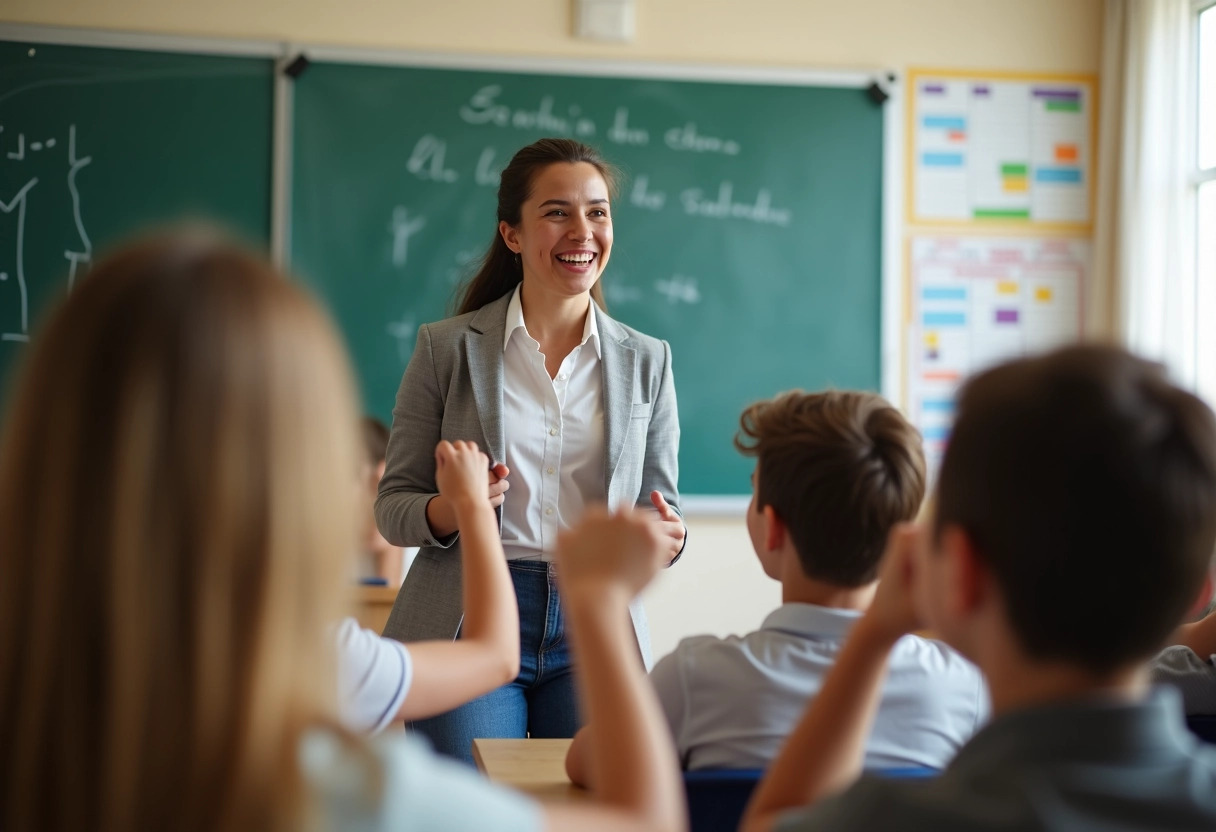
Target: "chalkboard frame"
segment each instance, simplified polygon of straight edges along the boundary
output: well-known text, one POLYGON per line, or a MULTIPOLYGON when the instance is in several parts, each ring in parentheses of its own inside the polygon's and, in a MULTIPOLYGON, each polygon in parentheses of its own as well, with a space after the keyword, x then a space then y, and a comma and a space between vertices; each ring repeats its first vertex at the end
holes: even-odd
MULTIPOLYGON (((0 39, 46 44, 274 58, 277 66, 274 97, 274 145, 272 153, 271 257, 284 268, 290 268, 291 234, 293 83, 283 69, 301 54, 311 60, 406 67, 482 70, 578 76, 867 89, 876 84, 886 98, 883 108, 883 173, 881 255, 880 389, 891 402, 902 402, 904 345, 901 341, 907 278, 902 272, 903 200, 904 183, 902 157, 904 115, 901 79, 890 69, 842 70, 599 59, 580 59, 487 55, 316 45, 271 41, 167 35, 7 23, 0 23, 0 39)), ((737 515, 746 505, 748 496, 687 494, 681 497, 681 509, 688 515, 737 515)))

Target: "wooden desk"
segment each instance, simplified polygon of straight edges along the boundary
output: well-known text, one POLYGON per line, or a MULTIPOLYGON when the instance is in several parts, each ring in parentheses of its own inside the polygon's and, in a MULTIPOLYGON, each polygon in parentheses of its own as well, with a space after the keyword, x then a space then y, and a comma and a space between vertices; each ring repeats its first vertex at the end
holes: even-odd
POLYGON ((564 761, 571 739, 473 739, 473 755, 479 769, 487 775, 491 781, 518 789, 540 800, 551 802, 568 802, 588 799, 590 792, 571 783, 565 772, 564 761))
POLYGON ((381 633, 392 609, 398 590, 394 588, 379 586, 355 586, 355 614, 360 626, 381 633))

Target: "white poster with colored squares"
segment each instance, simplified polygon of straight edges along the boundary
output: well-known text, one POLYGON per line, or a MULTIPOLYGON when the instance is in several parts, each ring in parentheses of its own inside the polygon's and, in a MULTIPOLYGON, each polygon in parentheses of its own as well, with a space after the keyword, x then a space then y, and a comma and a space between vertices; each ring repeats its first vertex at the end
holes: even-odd
POLYGON ((939 77, 917 73, 914 77, 910 164, 912 191, 909 220, 913 223, 971 221, 1082 226, 1091 222, 1093 114, 1093 84, 1085 81, 1026 81, 939 77))
POLYGON ((954 415, 954 396, 960 384, 971 374, 1007 359, 1046 350, 1078 339, 1081 331, 1082 298, 1089 264, 1089 243, 1083 240, 1056 238, 984 238, 957 236, 913 236, 909 242, 910 310, 907 374, 908 413, 922 433, 931 470, 937 470, 954 415))

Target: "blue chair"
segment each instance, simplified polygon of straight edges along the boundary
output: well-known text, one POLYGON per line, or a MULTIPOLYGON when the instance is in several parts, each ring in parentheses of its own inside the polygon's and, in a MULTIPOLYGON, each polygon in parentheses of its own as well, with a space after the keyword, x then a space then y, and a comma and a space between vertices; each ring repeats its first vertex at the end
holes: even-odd
POLYGON ((684 784, 688 807, 691 832, 735 832, 751 794, 764 773, 761 769, 739 770, 704 770, 684 772, 684 784))
MULTIPOLYGON (((736 832, 746 805, 764 772, 760 769, 724 770, 685 771, 683 775, 691 832, 736 832)), ((940 771, 931 767, 909 766, 896 768, 870 769, 867 773, 889 778, 910 779, 922 779, 936 776, 940 771)))
POLYGON ((1186 718, 1187 726, 1192 732, 1202 740, 1209 743, 1216 743, 1216 715, 1193 715, 1186 718))

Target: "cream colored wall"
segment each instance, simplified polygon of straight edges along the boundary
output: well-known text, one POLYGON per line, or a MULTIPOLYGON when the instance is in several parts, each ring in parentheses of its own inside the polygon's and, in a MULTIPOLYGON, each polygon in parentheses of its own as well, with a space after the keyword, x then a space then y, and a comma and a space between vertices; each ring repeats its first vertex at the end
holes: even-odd
POLYGON ((141 31, 463 52, 856 68, 920 65, 1019 70, 1097 71, 1102 0, 732 0, 637 0, 637 42, 627 46, 584 43, 572 37, 572 0, 194 0, 5 0, 0 17, 8 21, 141 31))
MULTIPOLYGON (((1094 73, 1098 71, 1103 0, 688 0, 637 0, 637 41, 629 45, 592 44, 572 38, 571 0, 122 0, 5 0, 0 16, 3 21, 201 36, 215 36, 481 54, 502 54, 834 68, 905 68, 909 66, 1094 73)), ((691 518, 689 546, 681 563, 661 576, 647 594, 656 656, 667 652, 685 635, 704 632, 723 634, 751 630, 779 600, 779 587, 761 575, 740 519, 691 518)))

